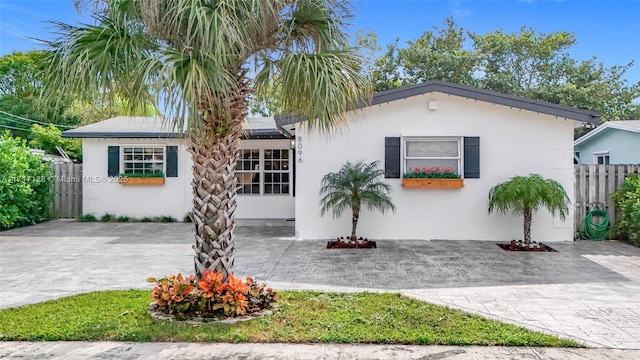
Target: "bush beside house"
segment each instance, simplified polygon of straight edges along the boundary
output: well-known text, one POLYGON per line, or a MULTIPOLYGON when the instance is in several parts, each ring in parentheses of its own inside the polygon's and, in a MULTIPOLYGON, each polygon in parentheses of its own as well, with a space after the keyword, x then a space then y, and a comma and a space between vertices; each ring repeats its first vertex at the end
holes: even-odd
POLYGON ((32 154, 27 146, 25 141, 11 137, 8 132, 0 137, 0 229, 6 229, 36 223, 47 215, 47 210, 51 195, 50 189, 53 181, 49 164, 42 162, 40 156, 32 154))
POLYGON ((616 208, 620 212, 620 217, 616 224, 616 229, 617 235, 625 238, 634 241, 636 245, 640 245, 640 214, 640 178, 636 175, 631 175, 625 179, 624 183, 617 191, 613 193, 616 208))

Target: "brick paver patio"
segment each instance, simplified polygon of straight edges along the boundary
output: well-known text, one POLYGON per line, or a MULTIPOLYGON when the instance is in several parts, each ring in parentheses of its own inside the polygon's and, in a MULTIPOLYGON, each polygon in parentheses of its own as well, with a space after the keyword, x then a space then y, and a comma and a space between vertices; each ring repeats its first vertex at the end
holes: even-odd
MULTIPOLYGON (((400 291, 406 295, 578 340, 592 346, 640 349, 640 249, 618 242, 590 242, 552 243, 557 253, 534 254, 505 252, 489 241, 378 241, 378 249, 323 249, 326 242, 294 240, 292 226, 239 227, 236 273, 268 281, 276 288, 295 289, 400 291)), ((179 272, 190 273, 193 268, 191 224, 87 223, 54 221, 0 233, 0 273, 6 282, 0 293, 0 308, 20 305, 87 291, 130 288, 149 288, 145 278, 179 272), (42 274, 47 274, 47 282, 40 281, 42 274)))

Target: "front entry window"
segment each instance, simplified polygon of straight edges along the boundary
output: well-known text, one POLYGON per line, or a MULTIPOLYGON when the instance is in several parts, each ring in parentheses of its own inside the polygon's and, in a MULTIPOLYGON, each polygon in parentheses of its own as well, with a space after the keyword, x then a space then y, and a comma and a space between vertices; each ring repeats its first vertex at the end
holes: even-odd
POLYGON ((236 173, 239 183, 238 194, 249 195, 289 195, 291 191, 291 169, 290 164, 292 152, 288 149, 241 149, 240 156, 236 168, 236 173))
POLYGON ((242 149, 240 152, 240 158, 236 166, 236 171, 240 186, 238 190, 238 194, 251 194, 260 195, 260 150, 256 149, 242 149))
POLYGON ((263 188, 264 194, 289 194, 289 150, 285 149, 266 149, 264 152, 264 186, 263 188))

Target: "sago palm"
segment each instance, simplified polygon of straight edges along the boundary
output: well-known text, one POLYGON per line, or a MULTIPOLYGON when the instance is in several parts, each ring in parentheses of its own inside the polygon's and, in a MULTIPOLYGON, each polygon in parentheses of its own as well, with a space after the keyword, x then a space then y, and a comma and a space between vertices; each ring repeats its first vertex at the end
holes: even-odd
POLYGON ((338 172, 329 173, 324 176, 321 183, 321 216, 332 210, 334 218, 340 217, 345 210, 351 209, 352 215, 352 222, 351 241, 357 241, 356 230, 361 210, 364 206, 371 210, 377 210, 383 213, 388 210, 395 212, 396 208, 390 197, 390 186, 382 181, 385 172, 378 167, 379 162, 375 161, 368 164, 362 161, 353 164, 349 162, 345 163, 338 172))
POLYGON ((525 244, 531 244, 531 234, 532 214, 542 207, 547 208, 555 217, 556 213, 564 221, 569 210, 570 200, 561 184, 554 180, 550 179, 546 179, 537 174, 533 174, 529 176, 517 176, 492 188, 489 193, 488 213, 495 211, 500 214, 505 214, 510 212, 515 216, 523 216, 524 220, 523 224, 525 244))
POLYGON ((47 81, 47 94, 71 93, 116 95, 128 100, 129 107, 134 110, 150 99, 171 117, 175 126, 187 129, 187 146, 193 160, 193 210, 191 215, 195 228, 195 270, 198 277, 206 270, 230 272, 234 259, 234 236, 237 181, 235 169, 250 95, 268 87, 277 89, 283 110, 310 120, 308 127, 327 130, 346 122, 346 113, 369 95, 370 85, 360 71, 360 59, 348 45, 344 22, 351 17, 351 7, 339 0, 86 0, 75 2, 78 7, 92 12, 97 25, 72 26, 58 23, 60 38, 50 44, 51 55, 47 81))

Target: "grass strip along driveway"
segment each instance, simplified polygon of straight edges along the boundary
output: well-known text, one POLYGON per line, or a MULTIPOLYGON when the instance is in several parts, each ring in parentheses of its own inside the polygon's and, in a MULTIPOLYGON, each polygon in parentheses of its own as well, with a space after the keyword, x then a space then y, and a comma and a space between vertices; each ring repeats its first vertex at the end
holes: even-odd
POLYGON ((25 340, 152 341, 330 343, 364 343, 387 344, 545 346, 580 347, 575 342, 440 306, 429 304, 392 293, 328 293, 305 291, 282 291, 277 295, 281 310, 274 315, 232 325, 209 323, 196 326, 183 323, 157 322, 147 314, 146 309, 151 300, 148 291, 137 290, 90 292, 89 293, 22 307, 0 310, 0 340, 25 340))

